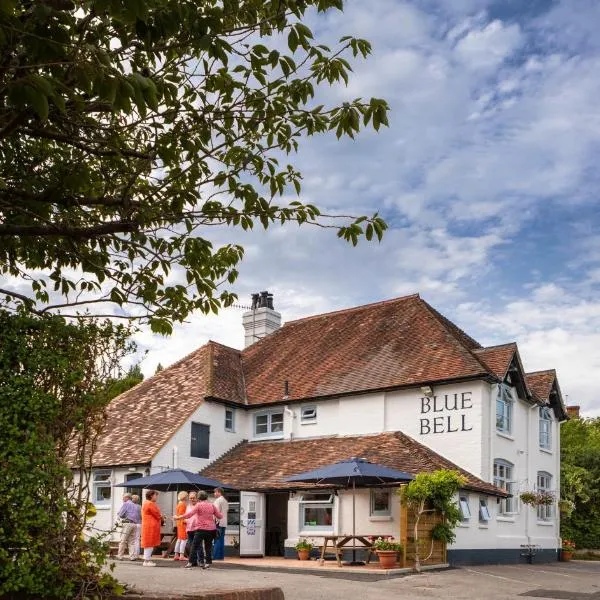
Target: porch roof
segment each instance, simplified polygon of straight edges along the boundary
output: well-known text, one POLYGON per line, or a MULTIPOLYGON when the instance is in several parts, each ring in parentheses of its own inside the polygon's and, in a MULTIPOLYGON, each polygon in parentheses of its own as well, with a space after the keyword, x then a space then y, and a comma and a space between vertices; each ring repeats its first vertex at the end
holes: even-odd
POLYGON ((506 496, 505 492, 473 475, 401 432, 387 432, 373 435, 339 436, 279 441, 242 442, 203 470, 203 475, 225 481, 239 489, 260 491, 313 488, 318 486, 283 481, 286 477, 354 456, 364 458, 372 462, 415 475, 440 469, 451 469, 459 471, 468 480, 465 489, 496 496, 506 496))

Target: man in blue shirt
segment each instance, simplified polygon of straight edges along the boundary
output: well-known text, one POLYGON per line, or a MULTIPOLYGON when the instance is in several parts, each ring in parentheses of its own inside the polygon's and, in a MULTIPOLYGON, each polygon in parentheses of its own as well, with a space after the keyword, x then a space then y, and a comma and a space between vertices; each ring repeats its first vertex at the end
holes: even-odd
POLYGON ((120 544, 119 545, 117 558, 121 560, 124 558, 126 550, 129 549, 129 560, 136 560, 136 541, 138 529, 138 525, 141 524, 141 506, 131 501, 131 494, 125 493, 123 496, 123 503, 117 514, 121 522, 122 527, 120 544))

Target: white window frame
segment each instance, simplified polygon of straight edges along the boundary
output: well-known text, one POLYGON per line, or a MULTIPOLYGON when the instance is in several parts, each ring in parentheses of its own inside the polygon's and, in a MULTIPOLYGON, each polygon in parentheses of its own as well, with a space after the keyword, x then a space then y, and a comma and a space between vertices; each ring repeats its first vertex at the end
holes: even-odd
POLYGON ((391 517, 392 504, 391 497, 391 490, 384 488, 372 488, 370 491, 370 517, 391 517), (385 493, 387 496, 387 501, 388 505, 387 509, 383 510, 375 510, 375 493, 385 493))
POLYGON ((93 504, 101 506, 109 506, 112 502, 112 471, 109 469, 97 469, 92 472, 92 492, 93 504), (108 488, 110 491, 110 496, 108 499, 100 500, 97 499, 97 491, 102 488, 108 488), (107 479, 98 480, 97 476, 108 476, 107 479))
POLYGON ((230 407, 225 407, 224 428, 225 431, 230 432, 235 432, 235 409, 230 407), (231 425, 228 427, 227 423, 228 419, 227 417, 229 412, 230 414, 231 412, 231 425))
POLYGON ((498 392, 496 400, 496 431, 505 434, 510 435, 512 432, 514 400, 513 388, 506 384, 504 383, 498 385, 498 392), (502 407, 502 414, 499 413, 499 407, 502 407))
POLYGON ((501 499, 499 503, 498 516, 513 515, 517 513, 517 504, 515 495, 517 488, 517 483, 514 479, 514 465, 508 461, 501 459, 494 459, 494 485, 512 495, 512 497, 501 499))
MULTIPOLYGON (((239 492, 233 497, 238 499, 230 501, 227 497, 228 505, 228 516, 232 511, 232 509, 237 507, 239 518, 240 523, 241 521, 240 503, 239 496, 239 492)), ((226 533, 239 534, 240 524, 232 524, 228 522, 226 533)))
POLYGON ((544 406, 539 408, 539 445, 541 449, 552 450, 552 417, 551 408, 544 406))
POLYGON ((283 437, 284 431, 284 412, 282 408, 281 410, 263 411, 254 414, 253 419, 253 427, 254 437, 259 437, 263 438, 268 437, 283 437), (257 433, 257 418, 266 416, 267 420, 267 431, 263 433, 257 433), (272 427, 273 427, 272 419, 274 415, 281 415, 281 431, 273 431, 272 427))
MULTIPOLYGON (((537 482, 536 487, 537 491, 550 492, 552 491, 552 482, 553 478, 550 473, 543 471, 537 471, 537 482)), ((548 505, 539 505, 537 508, 537 517, 539 521, 551 521, 554 515, 553 504, 548 505)))
POLYGON ((300 496, 299 509, 299 525, 301 534, 308 533, 325 533, 334 531, 334 521, 335 517, 334 502, 334 494, 327 492, 317 492, 313 493, 305 493, 300 496), (305 514, 304 512, 306 507, 315 508, 331 508, 332 521, 331 525, 323 526, 314 526, 305 524, 305 514), (321 498, 309 499, 315 496, 327 496, 327 498, 321 498))
POLYGON ((483 523, 488 523, 491 519, 491 518, 487 501, 485 498, 479 498, 479 521, 483 523))
POLYGON ((464 496, 459 496, 459 509, 461 516, 461 520, 464 522, 468 522, 471 517, 471 512, 469 503, 469 499, 467 495, 462 495, 464 496))
POLYGON ((318 406, 314 405, 301 406, 301 424, 309 424, 317 422, 317 407, 318 406))

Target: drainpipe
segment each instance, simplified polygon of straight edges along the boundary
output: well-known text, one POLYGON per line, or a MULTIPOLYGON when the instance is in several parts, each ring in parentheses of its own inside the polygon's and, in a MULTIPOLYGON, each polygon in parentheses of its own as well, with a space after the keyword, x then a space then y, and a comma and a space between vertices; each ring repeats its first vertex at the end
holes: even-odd
MULTIPOLYGON (((290 429, 289 436, 290 442, 293 438, 293 423, 294 413, 286 404, 284 407, 284 413, 290 416, 290 429)), ((284 438, 285 436, 285 422, 284 424, 284 438)))
MULTIPOLYGON (((533 410, 538 408, 537 404, 533 404, 527 414, 527 453, 526 451, 527 478, 526 480, 529 485, 530 477, 530 471, 531 467, 530 460, 531 452, 530 454, 531 436, 531 415, 533 410)), ((527 544, 531 546, 530 523, 530 514, 531 510, 527 506, 526 515, 526 530, 527 544)))

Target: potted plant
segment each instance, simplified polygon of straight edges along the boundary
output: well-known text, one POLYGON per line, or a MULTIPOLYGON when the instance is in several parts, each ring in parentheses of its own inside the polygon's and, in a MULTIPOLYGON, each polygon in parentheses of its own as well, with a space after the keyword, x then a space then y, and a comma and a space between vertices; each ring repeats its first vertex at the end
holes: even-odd
POLYGON ((537 494, 533 492, 522 492, 519 497, 522 503, 528 505, 533 506, 537 505, 537 494))
POLYGON ((575 507, 575 503, 573 501, 565 499, 558 500, 558 507, 561 514, 566 517, 570 516, 573 511, 575 507))
POLYGON ((577 545, 572 541, 567 539, 563 539, 562 543, 561 552, 561 561, 569 561, 572 559, 573 553, 577 545))
POLYGON ((312 549, 314 545, 305 538, 301 538, 295 546, 295 548, 297 551, 299 560, 308 560, 312 549))
POLYGON ((395 541, 393 537, 379 537, 373 541, 373 548, 377 554, 381 568, 388 569, 393 568, 397 561, 398 554, 402 549, 401 544, 395 541))

